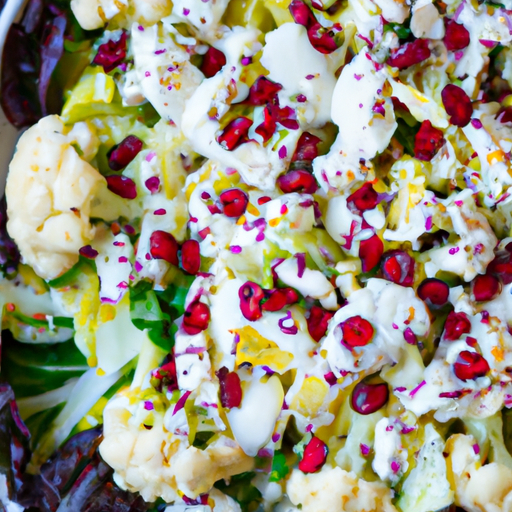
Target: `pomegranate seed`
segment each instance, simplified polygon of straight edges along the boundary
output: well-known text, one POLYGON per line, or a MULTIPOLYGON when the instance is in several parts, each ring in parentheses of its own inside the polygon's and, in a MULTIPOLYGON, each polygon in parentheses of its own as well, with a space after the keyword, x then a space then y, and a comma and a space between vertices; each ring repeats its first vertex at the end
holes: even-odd
POLYGON ((512 281, 512 249, 510 246, 512 244, 508 244, 504 250, 497 251, 494 259, 489 265, 487 269, 488 273, 496 274, 501 280, 505 284, 510 284, 512 281))
POLYGON ((464 127, 470 122, 473 111, 471 100, 463 89, 453 84, 446 85, 441 93, 442 102, 447 113, 450 117, 450 123, 459 127, 464 127))
POLYGON ((263 138, 264 143, 271 139, 275 132, 276 128, 276 122, 275 117, 273 114, 271 106, 267 105, 263 111, 264 115, 264 119, 262 123, 254 131, 263 138))
POLYGON ((459 355, 453 366, 455 375, 461 380, 465 381, 470 380, 474 380, 479 377, 485 376, 489 372, 490 368, 489 365, 483 356, 476 352, 462 351, 459 355))
POLYGON ((273 105, 272 111, 276 121, 286 128, 291 130, 295 130, 299 128, 299 124, 296 118, 296 111, 288 106, 281 108, 273 105))
POLYGON ((262 317, 262 311, 261 302, 264 297, 263 289, 255 283, 249 281, 242 285, 239 290, 240 308, 243 315, 248 321, 255 321, 262 317))
POLYGON ((314 135, 308 132, 303 132, 298 141, 296 149, 292 159, 293 162, 298 161, 311 161, 318 156, 318 150, 317 145, 323 141, 314 135))
POLYGON ((299 470, 305 473, 313 473, 317 471, 325 464, 328 453, 328 447, 324 442, 316 437, 314 435, 306 446, 301 460, 298 466, 299 470))
POLYGON ((312 194, 318 190, 318 185, 314 176, 308 171, 301 169, 297 169, 289 171, 285 174, 278 177, 276 182, 278 186, 283 193, 290 193, 294 192, 312 194))
POLYGON ((151 374, 160 381, 154 387, 161 391, 163 387, 167 387, 171 392, 179 388, 177 382, 176 365, 174 357, 172 353, 167 356, 171 360, 166 363, 151 374))
POLYGON ((217 139, 217 142, 225 149, 231 151, 247 140, 247 136, 249 129, 252 125, 253 121, 245 117, 239 117, 230 122, 224 129, 217 139))
POLYGON ((435 278, 426 278, 419 286, 417 292, 419 297, 430 306, 441 307, 448 301, 449 291, 449 286, 444 282, 435 278))
POLYGON ((373 209, 377 206, 378 202, 378 196, 377 192, 373 189, 372 184, 368 182, 364 184, 347 198, 347 203, 353 203, 356 209, 360 211, 364 211, 368 210, 373 209))
POLYGON ((431 161, 434 156, 445 143, 444 135, 442 131, 436 128, 434 128, 429 120, 422 121, 422 123, 420 128, 415 137, 414 152, 417 159, 424 161, 431 161))
POLYGON ((354 388, 351 395, 351 403, 353 410, 360 414, 365 415, 372 414, 384 406, 388 402, 389 396, 389 390, 387 384, 383 383, 375 384, 368 384, 362 381, 361 380, 354 388))
POLYGON ((203 61, 200 68, 206 78, 214 77, 222 68, 226 63, 226 58, 223 52, 213 47, 209 47, 206 53, 203 58, 203 61))
POLYGON ((88 245, 81 247, 79 250, 79 254, 84 257, 88 259, 94 259, 99 255, 98 251, 93 248, 89 245, 88 245))
POLYGON ((287 304, 290 305, 298 302, 299 300, 299 296, 297 292, 292 288, 283 288, 282 290, 285 292, 287 300, 287 304))
POLYGON ((240 378, 236 372, 230 372, 226 367, 222 367, 216 374, 219 380, 220 388, 220 399, 222 407, 229 409, 240 406, 242 398, 242 391, 240 378))
POLYGON ((178 254, 178 244, 173 235, 165 231, 157 230, 152 233, 150 237, 150 254, 155 259, 162 259, 172 264, 177 266, 179 265, 178 254))
POLYGON ((453 20, 449 20, 446 18, 444 19, 445 25, 445 36, 443 40, 448 51, 454 51, 461 50, 465 48, 469 45, 470 41, 470 35, 467 29, 463 25, 458 23, 453 20))
POLYGON ((339 324, 341 328, 343 336, 341 343, 350 349, 367 345, 372 339, 374 335, 374 329, 370 322, 358 315, 349 318, 339 324))
POLYGON ((495 117, 495 119, 499 119, 500 123, 504 124, 512 122, 512 107, 502 107, 498 112, 495 117))
POLYGON ((455 313, 453 310, 448 316, 445 323, 444 330, 444 335, 445 339, 449 341, 453 341, 457 340, 464 334, 470 333, 471 329, 471 323, 467 315, 463 312, 455 313))
POLYGON ((325 28, 319 23, 316 23, 309 27, 307 32, 309 40, 312 46, 319 52, 323 54, 329 54, 338 49, 338 46, 334 37, 334 32, 325 28))
POLYGON ((493 299, 500 293, 501 289, 501 284, 498 278, 492 275, 485 274, 487 275, 479 275, 473 280, 472 285, 472 290, 474 297, 476 301, 488 301, 493 299))
POLYGON ((233 188, 225 191, 220 194, 219 199, 224 209, 224 213, 227 217, 234 218, 239 217, 245 213, 249 200, 247 194, 242 190, 237 188, 233 188))
POLYGON ((312 306, 309 313, 309 317, 307 319, 307 323, 308 331, 311 337, 317 342, 321 340, 325 334, 327 330, 329 322, 334 315, 334 313, 326 310, 318 306, 312 306))
POLYGON ((278 311, 285 307, 288 303, 286 290, 281 289, 270 290, 270 294, 268 298, 262 305, 262 309, 265 311, 278 311))
POLYGON ((106 176, 107 186, 108 189, 115 194, 125 199, 135 199, 137 196, 137 190, 135 182, 131 179, 127 177, 119 175, 112 175, 110 176, 106 176))
POLYGON ((181 262, 183 270, 184 270, 190 274, 195 275, 197 274, 200 268, 201 261, 200 254, 200 247, 199 243, 195 240, 190 239, 185 241, 182 245, 181 252, 181 262))
POLYGON ((182 327, 185 332, 190 335, 195 335, 207 329, 210 319, 210 308, 204 303, 197 300, 189 305, 184 313, 182 327))
POLYGON ((303 26, 308 28, 317 23, 317 21, 313 13, 309 7, 304 1, 300 0, 292 0, 288 7, 291 14, 293 18, 295 23, 303 26))
POLYGON ((132 162, 137 155, 142 149, 143 143, 139 138, 134 135, 129 135, 122 141, 111 149, 107 155, 109 168, 115 171, 118 171, 126 167, 131 162, 132 162))
POLYGON ((116 68, 126 57, 126 49, 127 32, 123 31, 118 41, 109 40, 109 41, 100 45, 92 62, 95 64, 103 67, 105 73, 108 73, 116 68))
POLYGON ((397 50, 393 52, 386 62, 389 65, 397 68, 400 70, 405 69, 415 64, 417 64, 429 58, 431 54, 428 40, 424 39, 417 39, 412 42, 406 43, 397 50))
POLYGON ((363 273, 369 272, 379 264, 381 257, 383 253, 383 243, 379 236, 375 234, 368 239, 360 241, 359 253, 359 257, 361 260, 363 273))
POLYGON ((248 98, 243 102, 255 106, 260 106, 274 104, 274 102, 278 92, 282 89, 282 85, 279 84, 270 80, 264 76, 259 76, 250 88, 248 98))
POLYGON ((409 254, 404 251, 398 250, 394 250, 384 253, 381 267, 384 279, 403 286, 409 286, 413 285, 415 261, 409 254))

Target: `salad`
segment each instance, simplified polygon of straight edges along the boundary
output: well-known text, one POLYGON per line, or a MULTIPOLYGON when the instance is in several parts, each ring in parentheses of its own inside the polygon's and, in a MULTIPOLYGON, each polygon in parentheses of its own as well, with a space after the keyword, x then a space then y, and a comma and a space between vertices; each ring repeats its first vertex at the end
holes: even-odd
POLYGON ((8 119, 23 131, 10 165, 0 223, 0 294, 3 327, 0 399, 0 500, 4 510, 88 510, 344 512, 512 511, 512 179, 512 4, 465 0, 70 0, 30 0, 20 23, 12 25, 3 58, 0 101, 8 119))

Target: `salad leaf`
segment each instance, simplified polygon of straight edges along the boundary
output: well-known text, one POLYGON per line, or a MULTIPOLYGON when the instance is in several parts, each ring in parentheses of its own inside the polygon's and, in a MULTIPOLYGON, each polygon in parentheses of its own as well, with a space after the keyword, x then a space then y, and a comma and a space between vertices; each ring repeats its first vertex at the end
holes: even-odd
POLYGON ((273 460, 272 465, 272 469, 269 478, 269 482, 277 482, 281 480, 287 476, 289 472, 289 468, 286 461, 286 457, 284 453, 280 451, 276 451, 273 460))
POLYGON ((261 493, 251 482, 255 475, 255 472, 248 472, 233 476, 228 484, 223 480, 216 482, 215 487, 224 493, 236 500, 240 505, 243 512, 250 510, 252 504, 261 499, 261 493))

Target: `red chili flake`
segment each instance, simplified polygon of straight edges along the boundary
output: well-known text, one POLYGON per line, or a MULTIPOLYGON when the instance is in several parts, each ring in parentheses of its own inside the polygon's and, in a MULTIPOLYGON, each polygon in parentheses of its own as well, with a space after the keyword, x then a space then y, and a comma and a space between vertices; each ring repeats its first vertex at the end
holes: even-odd
POLYGON ((267 292, 267 300, 262 303, 262 311, 269 311, 273 312, 278 311, 284 308, 288 303, 288 299, 286 291, 283 289, 275 289, 267 292))
POLYGON ((470 36, 469 32, 463 25, 458 23, 453 20, 448 19, 444 17, 445 29, 445 35, 443 40, 448 51, 454 51, 461 50, 465 48, 469 45, 470 41, 470 36))
POLYGON ((182 325, 184 331, 190 335, 194 335, 198 334, 206 329, 210 321, 210 310, 207 304, 196 300, 189 305, 184 313, 182 325))
POLYGON ((206 78, 212 77, 218 73, 226 63, 226 58, 223 52, 213 47, 209 47, 206 53, 203 58, 203 61, 200 68, 206 78))
POLYGON ((430 306, 437 307, 441 307, 448 301, 449 291, 449 286, 444 282, 435 278, 426 278, 419 286, 417 292, 419 297, 430 306))
POLYGON ((363 184, 360 188, 350 195, 349 195, 347 199, 347 203, 353 203, 356 209, 360 211, 365 211, 370 209, 374 209, 378 203, 378 194, 373 188, 371 183, 368 182, 363 184))
POLYGON ((405 44, 397 50, 393 52, 386 62, 387 64, 400 70, 405 69, 415 64, 422 62, 430 57, 431 53, 429 46, 429 41, 426 39, 417 39, 413 41, 405 44))
POLYGON ((398 250, 387 251, 383 256, 381 267, 384 279, 403 286, 409 286, 413 285, 415 261, 409 254, 404 251, 398 250))
POLYGON ((278 83, 272 81, 262 75, 258 77, 254 83, 250 88, 248 98, 243 102, 255 106, 262 106, 272 104, 274 105, 277 94, 283 87, 278 83))
POLYGON ((457 312, 451 311, 446 320, 444 328, 444 338, 449 341, 454 341, 459 339, 464 334, 470 333, 471 329, 471 323, 467 315, 463 312, 457 312))
POLYGON ((422 123, 420 128, 416 134, 414 148, 415 157, 420 160, 425 161, 431 161, 434 156, 445 143, 444 134, 440 129, 434 128, 429 120, 422 121, 422 123))
POLYGON ((299 470, 305 473, 313 473, 317 471, 325 464, 328 453, 328 447, 324 442, 315 436, 314 435, 306 446, 304 450, 303 456, 298 466, 299 470))
POLYGON ((119 171, 126 167, 131 162, 132 162, 137 155, 142 149, 143 143, 139 138, 134 135, 129 135, 107 153, 109 168, 115 171, 119 171))
POLYGON ((372 339, 374 335, 374 329, 370 322, 358 315, 349 318, 339 324, 343 336, 341 340, 341 343, 350 349, 367 345, 372 339))
POLYGON ((224 215, 231 218, 237 218, 244 214, 246 210, 249 200, 248 195, 242 190, 238 188, 233 188, 224 191, 220 194, 219 199, 223 207, 224 215))
POLYGON ((97 250, 93 249, 90 245, 82 246, 79 250, 79 254, 86 258, 91 259, 95 259, 98 255, 99 254, 97 250))
POLYGON ((318 190, 318 184, 314 176, 308 171, 301 169, 297 169, 289 171, 285 174, 278 177, 276 183, 280 190, 284 193, 290 193, 294 192, 312 194, 318 190))
POLYGON ((106 176, 107 186, 108 189, 115 194, 125 199, 135 199, 137 196, 137 190, 135 182, 130 178, 120 175, 109 175, 111 176, 106 176))
POLYGON ((182 245, 181 250, 181 262, 183 270, 184 270, 190 274, 195 275, 197 274, 200 268, 201 261, 200 254, 200 248, 199 244, 196 240, 190 239, 185 241, 182 245))
POLYGON ((127 49, 126 44, 127 36, 127 32, 123 31, 118 41, 109 40, 109 41, 99 46, 97 53, 93 60, 93 63, 103 67, 105 73, 108 73, 116 68, 126 57, 126 53, 127 49))
POLYGON ((176 266, 179 266, 178 253, 178 244, 173 235, 165 231, 157 230, 152 233, 150 237, 150 253, 153 258, 158 259, 162 259, 176 266))
POLYGON ((225 149, 231 151, 237 148, 241 144, 247 141, 247 135, 249 130, 253 123, 253 121, 245 117, 240 117, 235 119, 228 124, 217 138, 217 142, 225 149))
POLYGON ((363 273, 369 272, 379 264, 382 255, 384 246, 382 241, 378 235, 374 234, 373 236, 360 242, 359 251, 359 258, 361 259, 362 269, 363 273))
POLYGON ((388 401, 389 397, 389 390, 387 384, 383 383, 375 384, 368 384, 362 381, 355 385, 355 387, 351 395, 351 403, 353 410, 360 414, 365 415, 371 414, 382 408, 388 401))
POLYGON ((256 283, 248 281, 240 287, 239 291, 240 307, 242 313, 245 318, 250 321, 255 321, 262 317, 262 310, 261 303, 265 296, 261 287, 256 283))
POLYGON ((488 363, 483 356, 476 352, 466 351, 462 351, 453 365, 454 372, 458 379, 465 381, 472 380, 486 375, 491 370, 488 363))
POLYGON ((318 156, 318 144, 322 142, 320 138, 308 132, 303 132, 298 140, 296 149, 294 154, 292 158, 292 162, 299 161, 311 161, 318 156))
POLYGON ((472 283, 472 290, 475 300, 480 301, 488 301, 493 299, 500 293, 501 289, 501 284, 498 278, 492 275, 487 274, 485 275, 480 275, 476 276, 472 283))
POLYGON ((473 106, 470 98, 463 89, 453 84, 446 85, 441 93, 442 102, 447 113, 450 117, 450 123, 459 127, 464 127, 470 122, 473 111, 473 106))
POLYGON ((334 313, 326 310, 318 306, 312 306, 309 312, 309 315, 307 319, 307 323, 308 331, 311 337, 318 343, 325 335, 330 321, 334 315, 334 313))
POLYGON ((309 7, 304 1, 300 0, 292 0, 288 8, 293 19, 295 23, 303 26, 308 28, 317 23, 317 21, 313 13, 309 7))
POLYGON ((224 366, 217 371, 216 375, 219 380, 220 388, 220 400, 223 408, 231 409, 231 408, 240 406, 242 399, 242 391, 240 378, 236 372, 229 372, 228 368, 224 366))

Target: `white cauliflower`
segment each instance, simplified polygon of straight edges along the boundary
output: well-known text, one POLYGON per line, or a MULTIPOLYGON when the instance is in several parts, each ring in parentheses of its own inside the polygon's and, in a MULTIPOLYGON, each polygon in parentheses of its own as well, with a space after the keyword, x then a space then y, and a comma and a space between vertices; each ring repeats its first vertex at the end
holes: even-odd
POLYGON ((124 27, 128 27, 133 22, 151 24, 170 14, 172 9, 172 0, 71 0, 71 8, 81 27, 87 30, 93 30, 102 27, 111 20, 124 27))
POLYGON ((375 482, 368 482, 357 477, 355 473, 345 471, 338 467, 332 467, 324 466, 319 473, 305 474, 299 470, 294 469, 287 483, 287 494, 294 505, 302 504, 301 512, 358 512, 362 511, 369 512, 396 512, 397 510, 391 502, 392 492, 388 487, 383 484, 375 482))
POLYGON ((106 180, 87 162, 81 158, 74 147, 75 139, 58 116, 48 116, 25 132, 19 140, 16 153, 10 165, 6 188, 6 194, 8 205, 8 231, 17 244, 25 262, 32 266, 39 275, 46 279, 53 279, 73 266, 78 260, 78 250, 90 242, 94 235, 94 229, 89 222, 91 200, 96 190, 106 180))

